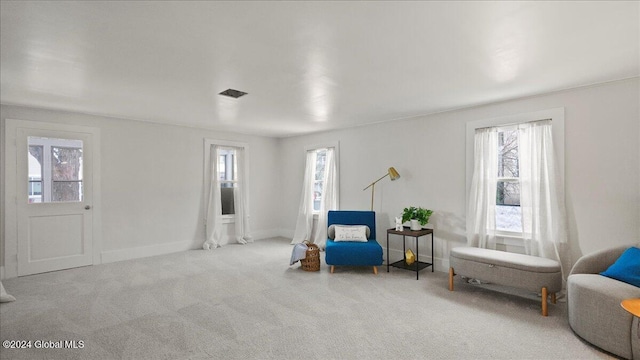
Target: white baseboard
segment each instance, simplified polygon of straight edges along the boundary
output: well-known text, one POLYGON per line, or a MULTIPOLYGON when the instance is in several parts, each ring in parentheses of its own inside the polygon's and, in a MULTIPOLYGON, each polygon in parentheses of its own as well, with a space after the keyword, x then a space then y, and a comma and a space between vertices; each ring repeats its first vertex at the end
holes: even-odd
POLYGON ((188 250, 192 249, 193 241, 179 241, 181 242, 176 242, 130 248, 116 250, 104 251, 101 254, 102 263, 108 263, 147 257, 161 255, 188 250))
MULTIPOLYGON (((115 250, 101 251, 101 263, 109 263, 134 259, 167 254, 194 249, 194 241, 180 241, 175 242, 115 250)), ((272 229, 266 230, 254 231, 252 234, 254 240, 259 240, 276 237, 283 237, 292 238, 294 230, 272 229)), ((5 266, 0 266, 0 280, 5 279, 5 276, 17 277, 17 274, 10 274, 6 273, 5 266)))
POLYGON ((277 229, 271 229, 269 230, 264 230, 256 231, 252 232, 252 236, 254 240, 259 240, 277 237, 284 236, 282 235, 281 234, 281 230, 277 229))
MULTIPOLYGON (((102 263, 108 263, 146 257, 161 255, 194 249, 194 242, 192 241, 181 241, 168 243, 115 250, 105 251, 101 252, 101 257, 102 263)), ((252 236, 254 240, 258 240, 280 236, 281 236, 281 230, 277 229, 272 229, 268 230, 261 230, 252 232, 252 236)), ((223 234, 220 244, 225 245, 234 241, 229 235, 223 234)))
POLYGON ((278 232, 278 236, 284 237, 286 238, 293 239, 295 231, 294 229, 279 229, 278 232))

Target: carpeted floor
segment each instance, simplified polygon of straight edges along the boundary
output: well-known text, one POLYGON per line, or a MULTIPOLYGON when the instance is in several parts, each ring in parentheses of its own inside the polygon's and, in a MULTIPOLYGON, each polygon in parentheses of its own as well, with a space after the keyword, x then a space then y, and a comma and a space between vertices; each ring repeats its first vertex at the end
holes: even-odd
POLYGON ((303 272, 298 264, 288 267, 292 249, 288 239, 276 238, 245 245, 230 245, 210 251, 199 250, 10 279, 3 282, 8 292, 16 297, 18 301, 0 305, 0 340, 31 341, 31 349, 0 349, 1 359, 390 359, 607 359, 611 357, 580 340, 568 327, 566 303, 550 305, 548 317, 541 317, 539 300, 488 290, 456 280, 456 292, 448 292, 446 273, 423 270, 417 282, 412 272, 381 267, 377 276, 368 268, 337 268, 333 275, 323 263, 320 272, 303 272), (34 348, 58 341, 75 341, 76 349, 34 348))

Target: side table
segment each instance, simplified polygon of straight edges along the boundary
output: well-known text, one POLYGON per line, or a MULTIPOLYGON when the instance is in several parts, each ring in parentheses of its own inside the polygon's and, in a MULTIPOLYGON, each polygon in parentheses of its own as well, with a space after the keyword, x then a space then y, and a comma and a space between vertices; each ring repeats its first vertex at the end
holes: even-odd
POLYGON ((398 231, 393 228, 387 230, 387 272, 389 272, 389 267, 391 266, 402 269, 414 271, 416 272, 416 280, 419 280, 419 271, 427 267, 431 266, 433 273, 434 271, 434 267, 433 263, 428 263, 419 261, 419 250, 418 241, 419 237, 425 236, 431 234, 431 261, 434 262, 433 229, 412 230, 408 227, 404 227, 402 231, 398 231), (403 259, 392 263, 389 260, 389 234, 402 235, 403 239, 403 259), (416 246, 416 261, 410 265, 406 264, 404 257, 406 250, 406 236, 414 237, 416 246))
POLYGON ((637 334, 638 332, 638 336, 640 339, 640 298, 632 298, 630 299, 626 299, 621 302, 621 305, 626 311, 639 318, 637 322, 638 329, 637 334))
POLYGON ((627 311, 633 315, 640 318, 640 298, 637 298, 633 299, 626 299, 621 302, 621 306, 627 311))

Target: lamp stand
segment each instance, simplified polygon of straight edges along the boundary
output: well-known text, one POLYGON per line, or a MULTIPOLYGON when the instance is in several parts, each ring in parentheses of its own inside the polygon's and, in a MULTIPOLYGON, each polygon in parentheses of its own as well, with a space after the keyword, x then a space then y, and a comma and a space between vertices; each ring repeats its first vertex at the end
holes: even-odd
POLYGON ((365 190, 370 187, 372 188, 371 201, 371 211, 373 211, 374 203, 374 196, 375 190, 374 192, 375 186, 375 185, 377 182, 390 175, 389 172, 373 182, 368 186, 363 189, 364 190, 365 190))
POLYGON ((371 211, 373 211, 374 203, 374 197, 375 187, 375 183, 373 183, 371 187, 372 188, 371 195, 371 211))

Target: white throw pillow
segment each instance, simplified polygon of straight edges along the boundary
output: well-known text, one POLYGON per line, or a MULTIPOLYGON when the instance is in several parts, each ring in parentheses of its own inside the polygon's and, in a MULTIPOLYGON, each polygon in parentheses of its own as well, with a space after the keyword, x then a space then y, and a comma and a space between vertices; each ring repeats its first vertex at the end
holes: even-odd
POLYGON ((335 237, 334 241, 338 242, 343 241, 367 242, 366 230, 367 226, 365 225, 335 225, 335 237))
MULTIPOLYGON (((327 232, 328 238, 332 240, 335 240, 335 227, 338 226, 351 226, 349 225, 343 225, 337 224, 333 224, 329 226, 327 232)), ((365 226, 366 234, 366 238, 369 239, 370 237, 370 229, 368 226, 364 225, 357 225, 360 226, 365 226)))

